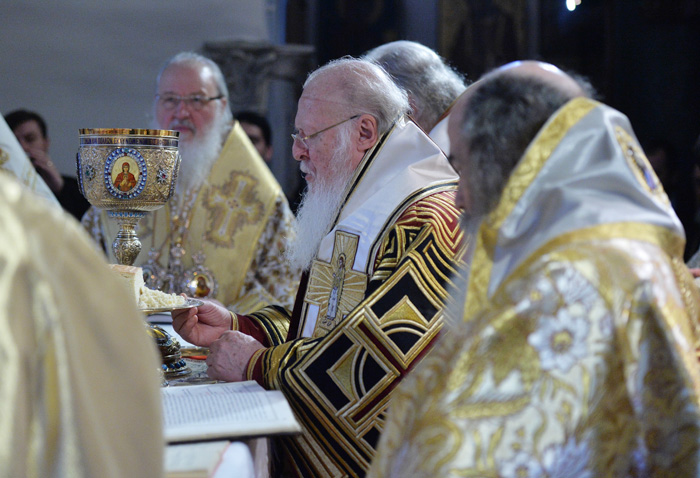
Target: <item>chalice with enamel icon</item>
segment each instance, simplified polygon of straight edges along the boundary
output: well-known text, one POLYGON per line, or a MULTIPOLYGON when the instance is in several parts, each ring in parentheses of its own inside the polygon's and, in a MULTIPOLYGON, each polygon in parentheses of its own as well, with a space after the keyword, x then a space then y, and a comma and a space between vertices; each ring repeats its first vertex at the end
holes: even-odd
MULTIPOLYGON (((109 217, 118 223, 120 229, 111 247, 119 264, 132 265, 141 251, 141 243, 137 235, 136 228, 139 221, 148 212, 163 207, 174 193, 180 162, 178 149, 179 133, 171 130, 147 129, 98 128, 79 130, 79 150, 77 154, 77 171, 80 190, 90 204, 100 209, 106 210, 109 217)), ((162 369, 166 379, 189 374, 190 369, 181 357, 179 343, 160 327, 147 323, 149 333, 156 341, 163 360, 162 369)))

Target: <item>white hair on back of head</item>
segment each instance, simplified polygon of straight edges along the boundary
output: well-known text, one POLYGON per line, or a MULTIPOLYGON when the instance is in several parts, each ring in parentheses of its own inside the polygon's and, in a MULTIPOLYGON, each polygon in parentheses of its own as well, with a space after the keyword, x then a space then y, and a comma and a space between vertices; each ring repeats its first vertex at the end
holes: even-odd
POLYGON ((401 116, 408 113, 410 109, 406 92, 394 82, 388 74, 378 65, 368 61, 350 57, 345 57, 332 61, 310 73, 304 84, 304 88, 316 80, 332 75, 337 84, 338 91, 343 95, 348 113, 359 110, 375 117, 380 135, 388 131, 396 120, 401 116))
POLYGON ((426 130, 430 130, 452 103, 465 89, 467 85, 463 76, 447 64, 444 59, 431 49, 417 42, 401 40, 380 45, 366 53, 363 58, 375 62, 384 68, 386 72, 390 74, 399 86, 403 88, 412 96, 416 111, 413 112, 417 122, 426 130))
MULTIPOLYGON (((217 63, 210 59, 198 53, 189 51, 185 51, 177 54, 168 59, 162 66, 157 74, 156 83, 156 94, 161 77, 165 70, 174 65, 197 66, 206 66, 212 72, 218 92, 218 95, 222 95, 228 102, 229 98, 229 91, 223 74, 217 63)), ((231 110, 227 107, 224 112, 226 121, 230 122, 233 118, 231 110)))

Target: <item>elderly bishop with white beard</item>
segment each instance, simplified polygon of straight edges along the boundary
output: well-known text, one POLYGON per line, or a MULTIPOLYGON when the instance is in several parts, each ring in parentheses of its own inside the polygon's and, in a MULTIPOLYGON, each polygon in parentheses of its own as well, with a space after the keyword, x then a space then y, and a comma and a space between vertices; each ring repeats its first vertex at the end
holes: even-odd
MULTIPOLYGON (((215 300, 234 310, 248 312, 272 303, 292 306, 298 273, 283 256, 294 236, 293 216, 282 190, 238 122, 234 121, 228 103, 228 90, 220 68, 211 60, 195 53, 183 52, 169 59, 162 68, 157 79, 154 113, 157 128, 179 131, 181 163, 174 196, 166 206, 149 214, 140 221, 138 234, 144 249, 133 264, 143 268, 146 284, 152 288, 215 300)), ((111 262, 117 262, 110 246, 119 230, 118 224, 107 217, 106 211, 91 208, 81 221, 105 250, 111 262)))
POLYGON ((297 237, 289 253, 290 261, 304 269, 293 311, 273 306, 248 315, 234 314, 212 303, 173 314, 175 330, 192 343, 210 347, 208 375, 225 381, 256 380, 266 388, 282 390, 303 426, 303 434, 276 439, 273 470, 280 476, 363 476, 369 467, 395 387, 432 346, 442 325, 446 290, 464 251, 454 201, 458 178, 438 146, 406 115, 409 109, 407 96, 379 66, 367 61, 346 58, 332 62, 311 73, 304 86, 295 121, 293 153, 309 185, 298 214, 297 237))

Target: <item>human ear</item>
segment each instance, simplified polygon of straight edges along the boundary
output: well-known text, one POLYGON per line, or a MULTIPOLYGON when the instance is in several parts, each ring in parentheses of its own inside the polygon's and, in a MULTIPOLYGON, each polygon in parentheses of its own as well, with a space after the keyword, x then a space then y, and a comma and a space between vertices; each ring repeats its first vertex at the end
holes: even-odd
POLYGON ((375 145, 378 139, 377 121, 374 117, 368 114, 363 114, 359 119, 359 132, 358 147, 362 152, 366 151, 375 145))

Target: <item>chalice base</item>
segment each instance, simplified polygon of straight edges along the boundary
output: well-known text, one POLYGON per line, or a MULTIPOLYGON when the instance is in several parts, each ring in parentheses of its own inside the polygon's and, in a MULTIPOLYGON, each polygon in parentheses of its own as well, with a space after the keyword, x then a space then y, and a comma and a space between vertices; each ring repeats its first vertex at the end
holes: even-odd
POLYGON ((191 374, 191 370, 182 357, 179 342, 171 336, 163 329, 156 325, 146 323, 148 332, 155 340, 160 352, 162 360, 161 370, 166 381, 191 374))

